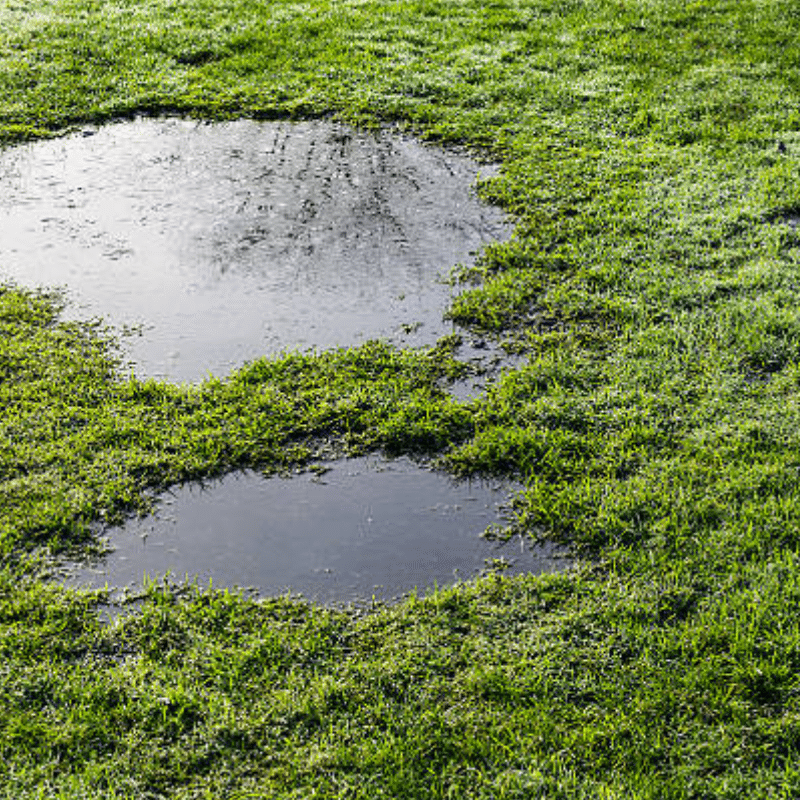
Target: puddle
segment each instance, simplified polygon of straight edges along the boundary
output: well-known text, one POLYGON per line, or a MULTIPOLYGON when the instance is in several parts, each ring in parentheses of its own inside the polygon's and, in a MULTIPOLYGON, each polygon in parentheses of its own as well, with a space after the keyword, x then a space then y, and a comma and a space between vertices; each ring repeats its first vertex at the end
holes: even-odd
POLYGON ((289 350, 357 344, 371 338, 388 338, 403 346, 429 344, 454 329, 441 319, 453 291, 439 279, 458 263, 471 263, 474 253, 491 241, 508 237, 512 229, 500 210, 479 202, 471 188, 480 167, 466 156, 423 144, 393 131, 361 132, 340 124, 239 121, 215 124, 177 119, 142 119, 105 126, 62 138, 0 150, 0 278, 28 286, 66 285, 72 302, 66 313, 77 319, 100 315, 115 326, 140 328, 142 334, 126 339, 135 374, 188 382, 225 373, 249 359, 289 350))
POLYGON ((505 544, 485 540, 479 535, 492 523, 502 522, 500 506, 507 498, 508 488, 482 482, 459 482, 402 458, 390 461, 362 458, 334 462, 329 472, 317 478, 307 475, 285 479, 249 474, 232 475, 201 488, 190 485, 173 491, 153 516, 138 519, 110 532, 110 545, 115 549, 101 564, 76 571, 67 582, 89 586, 140 586, 144 574, 159 579, 169 569, 175 579, 196 578, 200 585, 255 587, 263 597, 291 591, 323 603, 345 603, 374 598, 388 600, 416 588, 423 590, 474 577, 487 567, 487 560, 502 558, 510 564, 505 573, 554 571, 566 563, 547 548, 533 548, 518 538, 505 544))

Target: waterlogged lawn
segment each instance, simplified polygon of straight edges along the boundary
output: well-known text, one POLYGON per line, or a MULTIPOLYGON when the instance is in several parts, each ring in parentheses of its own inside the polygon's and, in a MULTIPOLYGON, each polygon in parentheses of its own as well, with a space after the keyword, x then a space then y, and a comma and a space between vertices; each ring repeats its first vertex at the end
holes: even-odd
POLYGON ((515 238, 485 250, 449 315, 468 330, 501 338, 524 358, 475 400, 457 403, 445 390, 463 368, 450 340, 429 352, 400 352, 380 344, 260 362, 194 388, 131 380, 115 368, 113 331, 58 321, 59 297, 5 285, 0 296, 0 798, 792 798, 800 794, 800 235, 800 11, 796 2, 639 0, 347 1, 0 0, 0 139, 7 144, 136 113, 176 113, 208 118, 334 116, 364 125, 395 122, 441 143, 465 145, 503 162, 502 175, 481 184, 483 197, 504 207, 517 223, 515 238), (272 472, 308 465, 322 452, 379 450, 436 457, 456 474, 513 475, 527 486, 515 502, 514 529, 569 545, 582 565, 559 576, 487 579, 367 613, 333 611, 282 599, 260 602, 220 591, 153 585, 137 609, 108 625, 98 616, 100 599, 43 584, 29 558, 90 548, 96 524, 144 509, 157 488, 246 466, 272 472))

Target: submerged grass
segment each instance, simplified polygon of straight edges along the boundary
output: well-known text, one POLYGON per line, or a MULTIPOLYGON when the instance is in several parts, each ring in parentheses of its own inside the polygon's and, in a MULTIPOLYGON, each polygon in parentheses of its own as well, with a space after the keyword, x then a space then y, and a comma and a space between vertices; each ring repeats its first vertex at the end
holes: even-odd
POLYGON ((61 323, 58 296, 6 286, 0 290, 0 654, 0 798, 404 797, 789 798, 800 795, 800 626, 797 609, 800 598, 800 323, 797 274, 800 258, 800 8, 783 0, 498 0, 192 1, 0 0, 0 142, 14 143, 138 113, 178 113, 210 118, 333 115, 365 126, 396 121, 431 139, 465 145, 503 161, 502 174, 481 184, 482 195, 514 215, 516 236, 485 251, 449 315, 482 335, 500 335, 525 358, 472 402, 457 403, 442 389, 460 368, 445 342, 435 351, 401 352, 380 344, 260 362, 192 388, 125 378, 115 368, 112 339, 98 326, 61 323), (587 564, 561 576, 486 579, 361 615, 280 599, 258 602, 226 592, 153 584, 136 610, 108 625, 97 616, 103 596, 70 592, 38 581, 27 554, 90 547, 94 525, 146 508, 152 493, 171 484, 247 466, 273 472, 309 462, 326 448, 434 455, 458 474, 512 474, 526 483, 513 508, 519 532, 567 543, 587 564))

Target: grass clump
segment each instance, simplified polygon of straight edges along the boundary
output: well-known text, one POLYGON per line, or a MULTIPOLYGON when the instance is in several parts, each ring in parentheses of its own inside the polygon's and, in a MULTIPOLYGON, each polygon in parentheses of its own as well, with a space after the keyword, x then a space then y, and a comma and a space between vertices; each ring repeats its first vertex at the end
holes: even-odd
POLYGON ((480 184, 481 194, 513 215, 516 236, 484 251, 448 315, 478 336, 502 336, 522 358, 471 402, 455 402, 443 388, 462 368, 445 341, 433 351, 398 351, 381 344, 261 361, 193 388, 125 378, 117 371, 111 335, 98 327, 59 321, 59 297, 9 286, 0 289, 0 683, 0 797, 301 797, 786 798, 798 795, 798 446, 800 323, 797 310, 800 196, 800 14, 792 2, 533 0, 402 0, 226 2, 44 0, 0 3, 0 141, 7 144, 139 113, 177 113, 207 118, 333 116, 363 125, 396 122, 443 144, 457 143, 502 161, 501 174, 480 184), (514 503, 514 531, 567 544, 586 561, 564 575, 483 580, 366 613, 334 611, 286 599, 257 601, 223 591, 151 584, 134 610, 110 625, 99 622, 103 594, 80 594, 44 584, 27 562, 31 551, 89 548, 97 525, 147 508, 154 494, 168 485, 247 467, 272 472, 311 462, 326 449, 434 455, 455 474, 510 474, 525 483, 514 503))

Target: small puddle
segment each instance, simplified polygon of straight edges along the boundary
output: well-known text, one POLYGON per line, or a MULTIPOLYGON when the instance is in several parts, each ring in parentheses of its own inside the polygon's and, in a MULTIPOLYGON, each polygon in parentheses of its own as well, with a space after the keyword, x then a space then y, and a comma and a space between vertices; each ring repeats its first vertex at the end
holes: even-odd
POLYGON ((471 188, 479 173, 478 163, 463 155, 424 144, 395 131, 364 132, 326 121, 208 123, 175 119, 136 119, 60 138, 0 150, 0 278, 28 286, 67 286, 72 302, 66 313, 74 318, 102 316, 115 327, 142 331, 126 339, 136 375, 194 382, 213 374, 221 376, 248 360, 289 350, 355 345, 372 338, 387 338, 402 346, 430 345, 453 328, 441 319, 454 290, 441 280, 457 263, 469 263, 486 242, 509 237, 511 228, 502 212, 478 200, 471 188))
POLYGON ((518 538, 507 543, 491 542, 479 536, 490 524, 502 522, 501 508, 509 488, 478 481, 460 482, 404 459, 387 461, 359 457, 332 463, 329 471, 315 479, 306 474, 289 479, 267 478, 254 473, 231 475, 202 487, 190 485, 172 491, 154 514, 108 532, 112 552, 97 566, 85 566, 70 576, 68 583, 87 586, 141 586, 144 574, 159 580, 169 569, 174 579, 197 578, 200 585, 254 587, 265 597, 291 591, 323 603, 345 603, 374 598, 388 600, 414 589, 424 590, 475 577, 500 558, 507 564, 506 573, 543 572, 563 568, 564 561, 555 557, 552 548, 533 547, 518 538))

